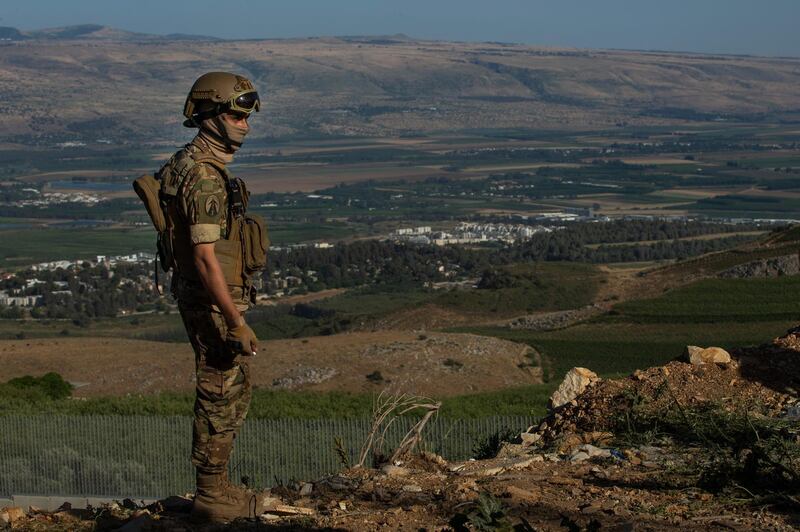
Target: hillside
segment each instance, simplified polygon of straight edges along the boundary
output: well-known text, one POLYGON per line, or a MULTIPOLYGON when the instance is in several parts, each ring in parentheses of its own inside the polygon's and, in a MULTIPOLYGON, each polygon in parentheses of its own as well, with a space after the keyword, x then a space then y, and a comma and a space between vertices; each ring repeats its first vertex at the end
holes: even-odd
POLYGON ((15 42, 30 40, 54 40, 59 41, 82 40, 109 41, 123 41, 134 42, 168 40, 195 40, 214 41, 221 40, 214 37, 184 34, 159 35, 126 31, 106 26, 94 24, 82 24, 76 25, 35 30, 22 30, 12 27, 0 27, 0 39, 15 42))
POLYGON ((405 38, 325 38, 249 41, 182 40, 182 35, 154 39, 109 28, 89 25, 25 33, 4 29, 7 41, 0 42, 0 95, 4 118, 0 127, 0 139, 21 141, 37 138, 86 139, 111 138, 117 141, 173 139, 180 128, 180 110, 188 87, 200 72, 212 69, 234 70, 252 77, 263 94, 268 122, 255 124, 254 136, 323 135, 374 136, 431 134, 436 132, 508 130, 612 130, 619 126, 662 125, 791 119, 800 108, 798 60, 735 56, 541 48, 507 44, 416 41, 405 38))
MULTIPOLYGON (((450 462, 431 452, 402 452, 390 460, 378 453, 376 468, 343 465, 341 473, 318 479, 302 479, 270 489, 267 512, 257 519, 236 521, 224 530, 279 530, 302 529, 345 530, 586 530, 795 530, 800 520, 800 447, 797 434, 798 338, 795 330, 767 345, 733 351, 733 357, 720 362, 675 361, 618 379, 600 380, 585 370, 558 391, 570 392, 541 423, 520 434, 499 435, 476 449, 479 460, 450 462)), ((56 512, 10 508, 0 517, 23 530, 116 530, 173 530, 186 527, 192 495, 170 497, 150 504, 126 501, 83 510, 64 506, 56 512)), ((193 525, 194 530, 221 530, 193 525)))
MULTIPOLYGON (((355 333, 299 339, 290 339, 262 342, 261 353, 250 362, 254 387, 267 390, 330 391, 371 394, 387 387, 413 393, 442 397, 489 391, 541 383, 541 369, 536 366, 535 353, 526 346, 497 339, 471 335, 434 333, 416 334, 410 331, 380 331, 371 333, 355 333)), ((0 341, 0 364, 5 368, 3 379, 56 371, 77 386, 76 397, 118 397, 167 393, 188 393, 194 390, 193 374, 194 362, 189 343, 180 344, 113 338, 63 338, 49 339, 0 341)))

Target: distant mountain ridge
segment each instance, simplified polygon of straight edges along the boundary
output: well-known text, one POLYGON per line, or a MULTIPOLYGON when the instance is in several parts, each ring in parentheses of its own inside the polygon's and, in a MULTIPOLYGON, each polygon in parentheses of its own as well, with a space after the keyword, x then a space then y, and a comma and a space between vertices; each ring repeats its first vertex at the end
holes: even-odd
POLYGON ((505 44, 410 40, 405 35, 229 40, 198 36, 138 34, 96 24, 31 31, 0 27, 0 71, 0 139, 30 140, 55 139, 63 140, 109 138, 123 143, 136 139, 170 139, 184 132, 179 117, 186 91, 201 72, 214 69, 238 72, 250 77, 269 102, 269 126, 253 132, 253 137, 336 136, 394 136, 462 132, 537 135, 547 131, 618 131, 623 128, 664 127, 682 130, 685 126, 780 122, 800 124, 800 60, 734 56, 577 49, 505 44))
POLYGON ((132 32, 107 26, 92 24, 76 25, 35 30, 22 30, 12 27, 0 27, 0 40, 10 41, 41 40, 103 40, 128 42, 147 41, 184 41, 188 40, 207 41, 218 41, 223 39, 209 36, 176 33, 165 35, 132 32))

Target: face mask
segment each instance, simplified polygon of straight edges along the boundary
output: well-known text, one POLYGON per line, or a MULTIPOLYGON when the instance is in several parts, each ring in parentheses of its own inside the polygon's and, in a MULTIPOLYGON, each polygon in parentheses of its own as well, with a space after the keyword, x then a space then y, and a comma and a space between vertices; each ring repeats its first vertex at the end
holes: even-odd
POLYGON ((231 163, 233 153, 238 150, 242 143, 244 138, 249 131, 249 127, 240 127, 230 123, 219 117, 207 119, 202 121, 198 136, 211 150, 214 156, 227 163, 231 163))
POLYGON ((249 131, 249 126, 241 127, 231 123, 220 117, 219 116, 218 121, 222 126, 227 136, 231 143, 231 147, 234 152, 242 145, 244 138, 249 131))

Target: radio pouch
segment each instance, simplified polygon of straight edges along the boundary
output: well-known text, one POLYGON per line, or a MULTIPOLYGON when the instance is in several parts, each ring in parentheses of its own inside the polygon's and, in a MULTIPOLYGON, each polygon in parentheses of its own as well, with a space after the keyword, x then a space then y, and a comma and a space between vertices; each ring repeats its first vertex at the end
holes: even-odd
POLYGON ((146 174, 136 179, 133 183, 133 188, 143 203, 154 227, 159 234, 166 230, 166 221, 162 207, 161 207, 159 195, 161 184, 152 174, 146 174))
POLYGON ((242 227, 242 235, 245 267, 248 272, 254 272, 262 269, 266 266, 267 258, 267 250, 270 242, 268 237, 266 225, 264 219, 260 216, 252 214, 245 214, 242 227))

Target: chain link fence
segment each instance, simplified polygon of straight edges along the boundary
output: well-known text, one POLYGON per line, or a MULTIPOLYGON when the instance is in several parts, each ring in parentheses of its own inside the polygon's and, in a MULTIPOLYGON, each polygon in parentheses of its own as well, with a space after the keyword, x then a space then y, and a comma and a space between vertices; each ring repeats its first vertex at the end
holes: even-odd
MULTIPOLYGON (((12 416, 0 416, 0 497, 20 494, 154 498, 194 491, 194 470, 190 462, 192 418, 187 417, 109 416, 12 416)), ((361 447, 369 432, 371 419, 251 419, 246 422, 237 441, 230 465, 232 478, 248 477, 251 486, 265 487, 297 480, 312 480, 342 469, 341 453, 337 452, 337 440, 351 464, 356 462, 361 447)), ((424 429, 424 448, 453 461, 471 457, 475 448, 493 435, 507 431, 521 431, 536 421, 533 417, 499 416, 486 418, 454 420, 438 417, 424 429)), ((414 419, 398 419, 387 432, 385 450, 391 451, 411 427, 414 419)))

